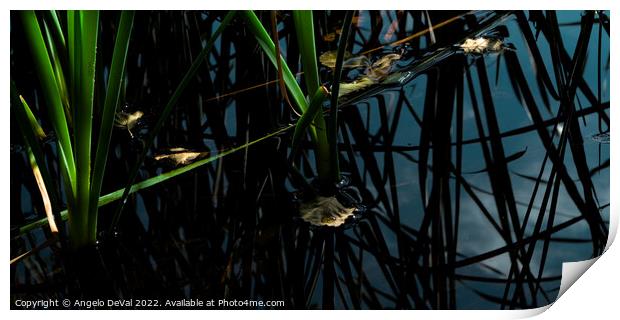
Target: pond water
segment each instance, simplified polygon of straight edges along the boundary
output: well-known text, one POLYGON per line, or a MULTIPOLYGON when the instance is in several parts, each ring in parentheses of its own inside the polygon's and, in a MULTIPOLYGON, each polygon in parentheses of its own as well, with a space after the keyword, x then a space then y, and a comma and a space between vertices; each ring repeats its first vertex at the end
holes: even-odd
MULTIPOLYGON (((563 262, 589 259, 602 253, 606 243, 609 220, 609 13, 571 11, 543 12, 357 11, 350 50, 353 55, 365 55, 372 62, 395 52, 404 55, 389 71, 403 80, 398 83, 378 83, 343 102, 338 117, 340 167, 351 191, 366 210, 341 227, 316 227, 299 220, 299 202, 304 196, 303 187, 292 178, 287 161, 292 129, 130 197, 114 235, 105 231, 118 204, 113 203, 100 208, 100 245, 94 254, 96 281, 73 271, 83 267, 56 242, 11 265, 11 299, 40 297, 61 298, 99 295, 117 298, 282 300, 287 309, 523 309, 547 305, 557 298, 563 262), (511 46, 497 52, 467 53, 458 47, 466 40, 492 36, 511 46)), ((153 160, 160 150, 180 147, 214 154, 274 132, 297 119, 282 99, 277 83, 267 83, 279 76, 241 20, 226 29, 209 58, 158 135, 138 176, 139 181, 173 169, 174 165, 153 160)), ((128 112, 142 110, 145 115, 138 129, 114 131, 102 194, 122 188, 141 149, 140 140, 148 134, 165 103, 210 33, 218 26, 223 12, 138 12, 130 45, 125 92, 128 112)), ((11 143, 17 147, 11 154, 11 224, 16 227, 45 216, 25 153, 17 148, 22 142, 12 120, 11 143)), ((343 12, 314 11, 318 56, 336 48, 343 12)), ((300 71, 292 19, 288 12, 277 16, 280 45, 293 73, 300 71)), ((27 89, 23 94, 35 102, 38 88, 28 78, 27 59, 17 54, 26 49, 12 38, 12 79, 27 89)), ((50 236, 47 227, 11 237, 11 258, 43 244, 50 236)), ((300 173, 311 183, 316 174, 314 148, 308 141, 296 161, 300 173)), ((113 42, 113 34, 102 27, 101 47, 113 42)), ((322 66, 323 83, 329 85, 330 69, 322 66)), ((108 62, 112 53, 103 49, 100 55, 108 62)), ((48 153, 55 154, 54 143, 48 144, 48 153)), ((268 25, 269 14, 259 14, 268 25)), ((113 13, 104 22, 115 23, 113 13)))

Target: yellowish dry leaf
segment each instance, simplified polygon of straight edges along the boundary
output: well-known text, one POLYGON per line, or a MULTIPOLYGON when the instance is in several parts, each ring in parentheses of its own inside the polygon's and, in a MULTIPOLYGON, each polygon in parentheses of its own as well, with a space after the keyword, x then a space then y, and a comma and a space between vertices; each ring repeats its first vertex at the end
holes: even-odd
POLYGON ((461 49, 467 54, 482 54, 488 52, 496 52, 502 50, 504 46, 502 40, 497 39, 481 37, 474 39, 466 39, 464 43, 460 45, 461 49))
POLYGON ((361 90, 374 84, 377 83, 377 82, 368 77, 365 76, 353 82, 349 83, 340 83, 339 92, 339 97, 344 96, 353 92, 361 90))
POLYGON ((324 226, 337 227, 343 224, 347 218, 354 214, 355 208, 348 208, 341 204, 335 196, 327 197, 317 196, 314 200, 307 202, 301 204, 300 209, 301 218, 311 224, 318 226, 324 226))
POLYGON ((368 77, 376 81, 379 81, 385 78, 391 71, 393 65, 397 61, 401 59, 401 55, 399 54, 392 53, 384 56, 380 58, 375 62, 372 65, 367 74, 368 77))
POLYGON ((138 110, 132 113, 122 112, 122 111, 117 113, 115 119, 115 126, 127 129, 133 139, 133 134, 131 131, 138 123, 139 120, 143 117, 144 113, 138 110))
POLYGON ((36 163, 31 163, 32 168, 35 179, 41 195, 44 206, 44 209, 48 220, 48 224, 53 235, 58 233, 58 229, 53 215, 51 203, 44 181, 38 166, 36 163))
POLYGON ((194 161, 207 157, 209 154, 209 152, 202 152, 192 151, 182 148, 173 148, 168 150, 168 153, 160 154, 154 156, 154 159, 158 161, 169 161, 176 165, 186 165, 194 161))

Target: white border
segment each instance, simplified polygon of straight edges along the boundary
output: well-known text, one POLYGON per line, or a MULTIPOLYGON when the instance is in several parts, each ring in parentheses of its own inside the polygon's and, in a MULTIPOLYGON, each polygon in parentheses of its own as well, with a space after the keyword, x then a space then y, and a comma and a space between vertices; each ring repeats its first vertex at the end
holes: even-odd
POLYGON ((295 9, 340 10, 359 9, 370 10, 403 9, 454 10, 495 9, 507 10, 516 9, 562 9, 566 10, 597 9, 612 9, 616 4, 611 0, 566 0, 553 2, 536 0, 502 1, 479 0, 457 1, 447 1, 443 0, 435 1, 387 0, 376 1, 364 0, 353 1, 349 0, 338 1, 330 0, 288 0, 284 1, 270 0, 255 1, 245 0, 212 1, 206 0, 177 0, 173 1, 163 0, 137 1, 109 0, 103 1, 81 0, 19 0, 21 1, 2 2, 2 6, 15 10, 24 9, 58 9, 62 8, 81 9, 133 9, 166 10, 191 9, 200 10, 210 9, 217 10, 244 9, 264 10, 283 9, 295 9))
MULTIPOLYGON (((570 0, 547 2, 538 0, 500 1, 432 1, 416 2, 412 0, 350 1, 319 0, 311 1, 293 0, 279 1, 272 0, 256 1, 162 0, 140 1, 114 0, 94 1, 64 0, 60 1, 30 0, 1 1, 2 10, 0 16, 4 26, 0 32, 0 42, 3 46, 0 56, 4 62, 1 67, 3 72, 2 86, 3 106, 0 110, 3 123, 0 127, 0 146, 6 156, 9 151, 10 128, 9 123, 9 29, 10 23, 9 10, 62 8, 85 9, 138 9, 161 10, 188 9, 275 9, 430 9, 470 10, 475 9, 611 9, 610 17, 614 19, 618 2, 597 0, 582 1, 570 0)), ((541 315, 541 319, 555 319, 566 318, 575 319, 618 314, 618 273, 620 269, 620 255, 618 245, 611 247, 608 241, 608 250, 549 310, 541 315)), ((419 316, 430 319, 503 319, 529 317, 540 313, 548 308, 540 308, 535 310, 515 311, 300 311, 263 312, 259 311, 183 311, 181 316, 190 318, 219 317, 248 317, 263 319, 287 319, 300 317, 306 319, 321 317, 352 317, 364 319, 390 318, 403 319, 419 316)), ((22 318, 43 318, 51 316, 70 319, 86 316, 95 319, 107 319, 111 316, 136 316, 136 312, 149 317, 170 317, 175 311, 133 311, 81 312, 33 312, 11 311, 7 316, 22 318)), ((2 214, 3 252, 7 262, 10 256, 8 231, 9 221, 9 186, 8 179, 9 157, 0 157, 0 166, 4 182, 1 187, 2 201, 5 209, 2 214)), ((618 175, 614 162, 618 158, 618 143, 611 143, 611 195, 619 194, 618 175)), ((5 302, 3 311, 8 313, 10 297, 9 292, 10 267, 6 263, 2 279, 0 300, 5 302)), ((610 231, 616 233, 619 218, 618 206, 612 201, 610 212, 612 216, 610 231)), ((619 64, 611 59, 611 84, 615 83, 619 64)), ((611 40, 612 53, 618 52, 618 41, 611 40)), ((611 112, 611 123, 618 123, 618 112, 611 112)), ((618 34, 617 23, 611 23, 612 33, 618 34)), ((616 101, 612 98, 611 109, 615 109, 616 101)))

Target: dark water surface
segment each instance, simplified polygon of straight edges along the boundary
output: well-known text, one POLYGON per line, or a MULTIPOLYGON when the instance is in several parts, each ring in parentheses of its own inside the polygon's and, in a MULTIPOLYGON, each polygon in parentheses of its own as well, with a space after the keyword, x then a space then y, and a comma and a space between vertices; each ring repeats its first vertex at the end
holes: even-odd
MULTIPOLYGON (((371 62, 395 51, 404 55, 390 72, 408 77, 398 84, 377 84, 372 91, 360 91, 339 113, 339 147, 342 172, 366 209, 358 219, 341 228, 313 227, 297 218, 302 187, 293 180, 286 164, 292 130, 129 197, 116 234, 102 232, 99 249, 76 254, 63 252, 58 241, 11 265, 11 299, 98 297, 283 300, 286 308, 389 309, 516 309, 544 306, 556 300, 560 283, 562 262, 588 259, 601 254, 606 242, 609 217, 609 144, 596 135, 609 133, 609 12, 441 12, 358 11, 351 54, 355 55, 383 46, 367 55, 371 62), (464 38, 499 37, 509 49, 481 54, 466 54, 459 47, 464 38), (585 45, 584 67, 573 72, 574 56, 585 45), (397 46, 389 44, 428 29, 430 23, 436 27, 397 46), (456 16, 462 16, 444 25, 437 25, 456 16)), ((227 95, 277 78, 277 73, 240 20, 226 30, 211 55, 165 125, 138 176, 139 181, 174 168, 152 159, 157 150, 178 146, 215 153, 264 136, 297 119, 281 98, 277 83, 227 95)), ((172 92, 223 14, 219 12, 138 12, 136 18, 128 62, 126 91, 127 111, 142 110, 147 114, 135 140, 124 130, 114 130, 103 194, 123 187, 145 137, 172 92)), ((11 224, 15 227, 45 216, 27 160, 16 125, 11 121, 11 142, 17 149, 11 153, 11 224)), ((12 36, 11 76, 34 106, 39 92, 23 45, 12 36)), ((314 12, 318 54, 335 49, 337 42, 325 37, 339 28, 344 12, 314 12)), ((280 43, 292 71, 298 71, 298 50, 290 13, 278 14, 280 43)), ((50 236, 46 227, 11 237, 11 259, 41 244, 50 236)), ((110 61, 113 32, 105 23, 115 24, 116 15, 106 12, 100 47, 103 61, 110 61)), ((296 163, 309 182, 315 175, 313 147, 308 142, 296 163)), ((100 230, 108 228, 116 202, 100 208, 100 230)), ((330 70, 323 66, 322 77, 329 86, 330 70)), ((53 156, 56 147, 50 142, 46 151, 53 156)), ((266 26, 270 15, 263 13, 266 26)))

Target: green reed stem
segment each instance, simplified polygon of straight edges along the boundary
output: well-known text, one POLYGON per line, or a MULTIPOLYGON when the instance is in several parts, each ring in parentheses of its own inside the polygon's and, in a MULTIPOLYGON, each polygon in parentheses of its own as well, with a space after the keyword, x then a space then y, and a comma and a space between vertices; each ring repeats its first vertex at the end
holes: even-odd
POLYGON ((133 25, 134 11, 122 11, 119 24, 114 47, 103 111, 96 152, 91 185, 89 212, 89 223, 88 227, 91 232, 96 232, 97 228, 98 205, 97 203, 100 195, 109 149, 113 126, 116 112, 121 100, 121 89, 124 76, 130 37, 133 25))

